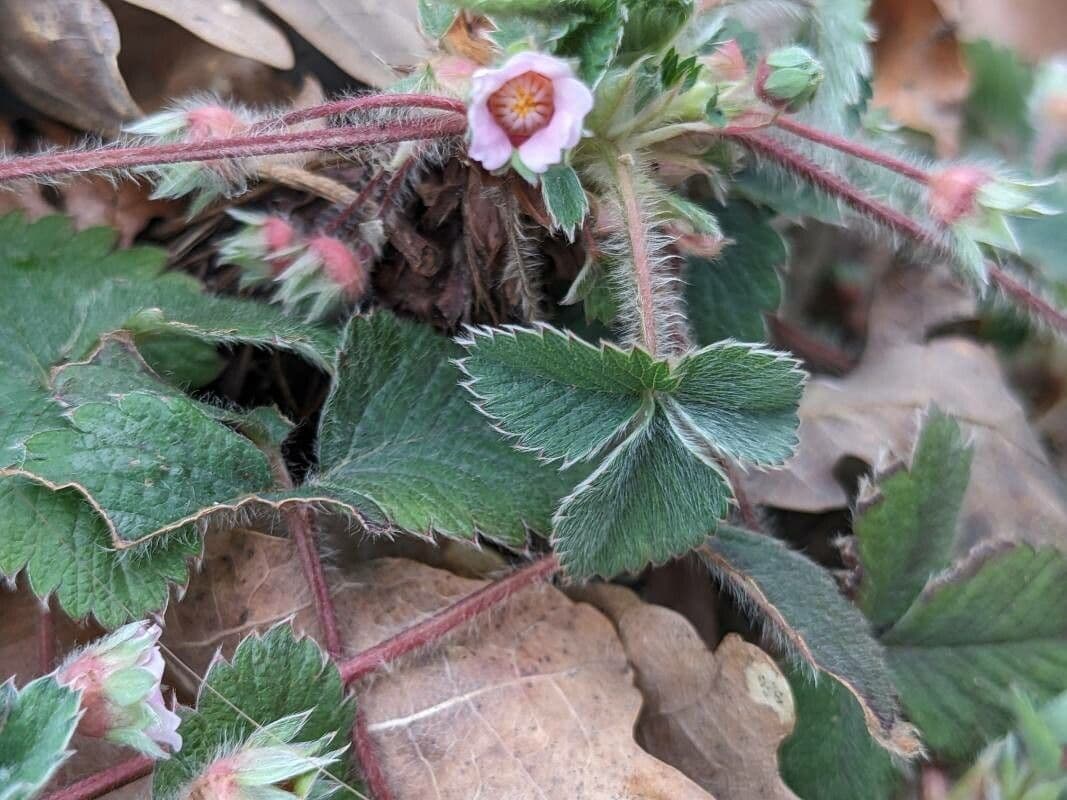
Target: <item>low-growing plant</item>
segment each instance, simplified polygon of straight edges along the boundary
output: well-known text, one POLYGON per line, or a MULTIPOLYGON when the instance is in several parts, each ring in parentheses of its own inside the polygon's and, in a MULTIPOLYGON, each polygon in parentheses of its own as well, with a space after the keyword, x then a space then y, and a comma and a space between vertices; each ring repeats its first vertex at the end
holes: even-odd
MULTIPOLYGON (((857 561, 851 605, 827 571, 766 533, 741 492, 740 471, 781 467, 798 446, 798 408, 807 379, 799 360, 768 345, 763 315, 777 308, 785 244, 771 218, 803 211, 880 236, 917 260, 948 261, 978 292, 998 294, 1054 335, 1067 334, 1067 318, 1019 257, 1012 218, 1056 213, 1034 195, 1041 182, 982 163, 934 163, 900 152, 886 133, 861 128, 869 63, 863 2, 697 3, 687 0, 471 0, 465 4, 420 0, 423 29, 436 46, 426 61, 391 89, 306 108, 257 110, 200 98, 139 122, 113 143, 0 160, 0 183, 50 182, 87 171, 151 183, 158 198, 189 198, 191 212, 231 201, 282 167, 304 169, 308 153, 333 154, 371 165, 373 178, 311 223, 269 211, 231 210, 240 227, 219 248, 221 258, 276 304, 210 295, 192 278, 164 270, 164 254, 144 246, 116 252, 108 231, 74 232, 62 219, 1 218, 0 574, 24 573, 35 595, 55 598, 67 614, 119 629, 51 676, 0 694, 0 799, 34 797, 64 759, 76 725, 137 748, 147 755, 112 768, 92 785, 109 788, 155 770, 155 797, 355 797, 345 745, 357 715, 345 685, 449 632, 536 581, 610 579, 692 553, 742 605, 791 667, 801 723, 782 753, 783 772, 794 789, 810 797, 886 796, 901 763, 925 751, 965 760, 1012 723, 996 694, 1011 678, 1043 698, 1067 689, 1067 643, 1062 639, 1064 554, 1017 544, 953 551, 958 506, 969 481, 969 452, 954 421, 932 408, 908 467, 876 478, 855 508, 857 561), (209 523, 254 508, 283 516, 298 550, 320 622, 322 649, 282 625, 243 641, 230 661, 216 660, 176 732, 160 692, 155 635, 136 621, 165 608, 171 587, 185 585, 209 523), (496 176, 487 189, 504 220, 513 315, 508 323, 470 325, 453 339, 370 305, 371 279, 396 202, 423 172, 453 161, 496 176), (537 551, 531 563, 370 650, 346 658, 315 537, 317 514, 342 514, 356 532, 490 541, 516 553, 537 551), (292 424, 273 408, 224 408, 191 391, 190 353, 233 343, 289 351, 330 375, 309 474, 295 471, 282 450, 292 424), (583 254, 583 267, 561 300, 552 299, 538 242, 551 235, 583 254), (1034 591, 984 627, 960 622, 1022 576, 1035 574, 1054 599, 1034 591), (845 750, 853 754, 852 771, 821 779, 845 750), (770 31, 791 30, 796 42, 777 47, 770 31)), ((357 760, 372 795, 390 796, 357 740, 357 760)))

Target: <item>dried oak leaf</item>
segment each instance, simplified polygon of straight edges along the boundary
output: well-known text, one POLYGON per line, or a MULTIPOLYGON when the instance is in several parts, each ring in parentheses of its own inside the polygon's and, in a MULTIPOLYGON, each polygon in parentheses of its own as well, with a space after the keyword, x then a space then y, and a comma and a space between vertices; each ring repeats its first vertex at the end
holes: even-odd
POLYGON ((933 0, 877 0, 871 8, 871 19, 879 32, 874 48, 875 64, 872 106, 887 108, 895 120, 909 127, 929 133, 934 139, 938 154, 944 158, 958 155, 963 105, 969 93, 969 73, 952 25, 946 23, 933 0))
POLYGON ((673 765, 720 800, 796 800, 796 795, 785 786, 778 773, 777 747, 792 731, 796 720, 793 696, 787 680, 769 654, 731 633, 711 653, 687 618, 665 607, 644 603, 630 589, 601 583, 578 591, 577 598, 593 604, 613 620, 645 700, 636 733, 637 741, 652 754, 673 765))
MULTIPOLYGON (((439 645, 367 680, 358 689, 361 707, 395 800, 564 797, 570 800, 709 800, 710 795, 669 765, 641 750, 632 735, 642 700, 621 645, 609 621, 589 605, 573 603, 557 590, 548 586, 529 589, 439 645)), ((216 646, 295 613, 294 627, 314 633, 315 625, 291 541, 240 532, 213 553, 214 536, 208 538, 203 572, 194 579, 183 602, 167 610, 166 643, 180 660, 200 672, 216 646)), ((413 561, 389 558, 366 561, 329 578, 347 653, 361 652, 486 584, 413 561)))
POLYGON ((922 413, 932 404, 958 419, 974 446, 971 480, 965 495, 954 550, 960 556, 987 538, 1017 539, 1034 544, 1064 544, 1067 527, 1067 496, 1061 481, 1029 423, 1020 403, 1007 385, 992 348, 955 336, 924 341, 931 326, 948 320, 969 304, 946 289, 925 293, 921 269, 891 275, 876 293, 867 348, 860 364, 844 379, 818 378, 809 382, 801 403, 798 453, 780 472, 750 472, 745 483, 752 502, 804 512, 822 512, 850 505, 848 490, 838 481, 834 471, 846 457, 855 457, 874 467, 908 459, 922 413))
POLYGON ((127 88, 116 62, 120 47, 118 26, 110 10, 99 0, 4 0, 0 5, 0 75, 23 101, 38 111, 81 129, 115 132, 125 120, 139 116, 141 112, 127 88))

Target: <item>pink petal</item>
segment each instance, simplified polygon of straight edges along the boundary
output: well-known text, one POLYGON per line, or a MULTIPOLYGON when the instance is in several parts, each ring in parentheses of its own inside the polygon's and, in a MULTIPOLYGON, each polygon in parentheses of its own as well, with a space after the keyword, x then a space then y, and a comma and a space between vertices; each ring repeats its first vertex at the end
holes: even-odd
POLYGON ((485 102, 471 103, 468 112, 468 118, 471 137, 468 149, 468 155, 471 159, 479 162, 488 170, 492 171, 505 165, 511 157, 512 145, 506 134, 493 118, 485 102))

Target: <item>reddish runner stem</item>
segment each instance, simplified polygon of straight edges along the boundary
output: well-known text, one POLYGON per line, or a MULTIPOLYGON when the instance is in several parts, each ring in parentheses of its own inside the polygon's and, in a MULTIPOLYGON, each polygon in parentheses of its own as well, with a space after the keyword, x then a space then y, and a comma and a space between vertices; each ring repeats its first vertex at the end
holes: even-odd
POLYGON ((47 795, 43 800, 93 800, 152 773, 154 766, 154 760, 143 756, 138 756, 113 766, 47 795))
POLYGON ((355 753, 360 765, 363 778, 373 800, 393 800, 393 794, 389 786, 388 781, 379 761, 376 746, 367 728, 366 720, 362 711, 357 711, 355 723, 352 730, 352 742, 355 753))
POLYGON ((43 675, 52 671, 55 664, 55 622, 53 613, 50 608, 48 599, 46 597, 44 607, 39 616, 38 641, 38 662, 39 674, 43 675))
POLYGON ((924 185, 929 182, 929 174, 924 170, 900 159, 848 139, 803 124, 790 117, 782 115, 775 118, 774 126, 808 140, 848 154, 885 168, 924 185))
POLYGON ((0 163, 0 182, 29 178, 38 179, 57 175, 113 169, 125 169, 154 165, 250 157, 300 152, 339 149, 395 142, 448 137, 462 133, 466 128, 466 120, 459 116, 448 115, 379 126, 341 126, 322 130, 279 133, 260 133, 201 142, 154 145, 62 152, 21 157, 0 163))
POLYGON ((366 650, 340 665, 341 675, 346 684, 354 682, 384 665, 410 652, 438 641, 457 628, 489 609, 500 604, 525 587, 551 577, 560 567, 554 555, 547 555, 478 590, 416 625, 366 650))
POLYGON ((1024 284, 1002 268, 988 261, 986 265, 990 280, 1003 294, 1009 297, 1036 317, 1041 319, 1061 334, 1067 335, 1067 314, 1028 288, 1024 284))
POLYGON ((409 108, 434 109, 465 114, 467 110, 465 104, 459 100, 442 96, 421 94, 374 94, 334 101, 303 109, 298 109, 278 118, 277 122, 284 125, 292 125, 316 119, 326 118, 366 110, 385 108, 409 108))

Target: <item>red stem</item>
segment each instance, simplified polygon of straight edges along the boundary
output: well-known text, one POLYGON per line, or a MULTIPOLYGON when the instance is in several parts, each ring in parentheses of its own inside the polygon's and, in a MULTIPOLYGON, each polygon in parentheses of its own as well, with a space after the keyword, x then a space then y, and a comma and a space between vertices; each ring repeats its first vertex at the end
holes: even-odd
POLYGON ((341 126, 322 130, 279 133, 260 133, 205 141, 52 153, 17 158, 0 163, 0 182, 29 178, 37 179, 62 174, 114 169, 125 169, 153 165, 261 156, 308 151, 329 150, 394 142, 448 137, 460 134, 466 129, 466 121, 463 117, 448 115, 379 126, 341 126))
POLYGON ((1060 333, 1067 335, 1067 313, 1056 307, 1039 295, 1033 292, 1009 273, 991 262, 987 262, 986 266, 990 280, 1003 294, 1011 298, 1035 316, 1043 320, 1060 333))
POLYGON ((806 125, 788 116, 782 115, 774 119, 775 126, 798 136, 878 165, 922 184, 928 184, 930 177, 926 171, 902 160, 850 140, 806 125))
POLYGON ((463 102, 455 99, 436 95, 414 94, 374 94, 334 101, 308 108, 295 110, 279 118, 277 122, 284 125, 292 125, 311 120, 343 115, 354 112, 365 110, 396 107, 434 109, 466 114, 467 108, 463 102))
POLYGON ((367 728, 365 716, 361 711, 357 711, 355 723, 352 732, 352 742, 355 753, 360 765, 363 778, 373 800, 393 800, 393 795, 384 772, 379 761, 375 744, 367 728))
POLYGON ((343 653, 343 647, 338 625, 336 611, 316 544, 316 539, 308 508, 290 508, 283 512, 289 529, 297 549, 305 579, 312 593, 316 614, 323 636, 326 651, 332 659, 339 659, 343 653))
POLYGON ((937 235, 903 213, 865 194, 846 180, 826 170, 806 157, 774 139, 748 130, 740 131, 725 128, 723 134, 737 141, 753 152, 763 156, 802 178, 809 183, 840 199, 857 211, 881 223, 886 227, 915 241, 935 248, 940 251, 946 249, 937 235))
POLYGON ((46 605, 40 613, 37 644, 38 644, 38 662, 39 674, 43 675, 52 671, 55 664, 55 623, 53 614, 48 604, 49 600, 45 599, 46 605))
POLYGON ((138 756, 113 766, 47 795, 43 800, 92 800, 152 773, 154 766, 154 760, 143 756, 138 756))
POLYGON ((455 629, 487 610, 505 601, 514 594, 529 585, 548 578, 560 568, 554 555, 547 555, 478 590, 416 625, 366 650, 340 665, 341 675, 346 684, 356 681, 387 663, 415 650, 438 641, 455 629))

